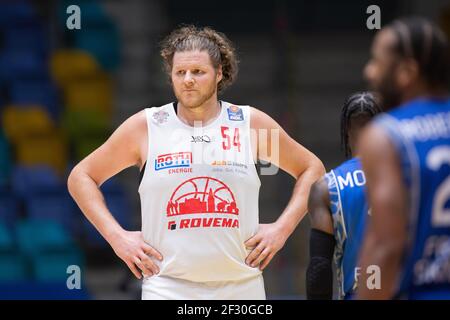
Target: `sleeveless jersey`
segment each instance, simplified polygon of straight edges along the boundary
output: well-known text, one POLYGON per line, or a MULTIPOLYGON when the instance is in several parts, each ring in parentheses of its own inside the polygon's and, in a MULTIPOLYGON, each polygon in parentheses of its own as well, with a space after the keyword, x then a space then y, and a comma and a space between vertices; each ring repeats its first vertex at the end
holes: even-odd
POLYGON ((340 299, 346 299, 350 298, 357 286, 356 275, 359 250, 362 244, 368 212, 368 207, 365 192, 366 179, 361 167, 361 161, 357 158, 353 158, 345 162, 325 175, 328 185, 331 211, 332 215, 334 234, 336 240, 335 253, 334 257, 336 265, 340 299))
POLYGON ((450 299, 450 99, 430 99, 420 98, 405 104, 375 119, 375 125, 386 133, 395 147, 400 161, 402 174, 408 197, 409 204, 408 221, 408 242, 403 256, 401 272, 398 287, 398 297, 413 299, 450 299))
POLYGON ((148 128, 148 154, 142 179, 139 188, 142 216, 142 229, 144 240, 160 252, 164 258, 162 262, 155 261, 161 270, 157 276, 168 277, 196 282, 219 281, 235 281, 247 279, 260 275, 261 270, 246 265, 245 260, 250 250, 246 249, 244 242, 255 234, 259 226, 258 203, 260 181, 254 164, 250 141, 250 107, 240 106, 221 101, 221 111, 217 118, 208 124, 195 123, 190 126, 181 121, 176 114, 173 103, 162 106, 145 109, 148 128))

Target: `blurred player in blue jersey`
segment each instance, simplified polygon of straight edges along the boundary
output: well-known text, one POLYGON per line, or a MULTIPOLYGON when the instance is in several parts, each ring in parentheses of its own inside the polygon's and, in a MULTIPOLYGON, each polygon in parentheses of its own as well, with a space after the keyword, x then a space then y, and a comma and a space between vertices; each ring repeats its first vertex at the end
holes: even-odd
POLYGON ((450 103, 448 91, 449 69, 449 54, 448 41, 442 31, 429 21, 419 18, 408 18, 395 21, 378 32, 374 40, 370 61, 365 69, 365 75, 373 90, 379 93, 386 113, 375 118, 363 133, 359 146, 363 167, 367 180, 368 201, 371 208, 371 214, 361 255, 361 277, 357 297, 364 299, 387 299, 396 298, 419 299, 450 299, 450 103), (363 271, 370 266, 380 267, 380 287, 369 286, 371 274, 363 271))
POLYGON ((310 246, 310 261, 307 271, 306 281, 307 299, 331 299, 333 290, 332 261, 334 252, 336 265, 340 299, 349 299, 356 288, 355 273, 357 274, 357 257, 362 240, 368 208, 365 193, 365 177, 357 154, 355 149, 363 127, 377 114, 381 111, 371 93, 364 92, 351 95, 344 104, 341 114, 341 143, 347 157, 355 156, 328 173, 324 177, 313 185, 310 194, 308 208, 311 223, 310 246))

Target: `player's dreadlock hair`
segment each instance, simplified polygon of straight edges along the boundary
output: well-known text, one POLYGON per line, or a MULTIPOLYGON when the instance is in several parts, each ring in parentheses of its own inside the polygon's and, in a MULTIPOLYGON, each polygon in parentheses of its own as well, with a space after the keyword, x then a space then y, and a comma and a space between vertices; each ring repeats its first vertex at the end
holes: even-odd
POLYGON ((234 46, 228 38, 222 33, 216 31, 208 27, 198 28, 192 25, 187 25, 176 29, 162 41, 160 53, 164 61, 166 71, 170 74, 172 68, 174 52, 192 51, 191 50, 207 51, 209 55, 214 68, 218 68, 221 64, 223 76, 222 79, 218 84, 218 91, 219 93, 234 82, 237 77, 238 69, 238 61, 234 46))
POLYGON ((342 108, 341 115, 341 146, 345 153, 345 157, 349 157, 351 154, 350 146, 348 141, 349 139, 348 131, 351 120, 357 118, 361 116, 367 116, 371 118, 382 111, 375 99, 372 93, 368 92, 357 92, 348 97, 344 104, 342 108))
POLYGON ((417 62, 421 74, 430 86, 446 87, 449 81, 450 65, 449 61, 450 57, 448 41, 447 37, 441 29, 433 23, 421 17, 411 17, 395 20, 386 27, 393 31, 396 36, 397 40, 393 49, 401 58, 412 58, 417 62))

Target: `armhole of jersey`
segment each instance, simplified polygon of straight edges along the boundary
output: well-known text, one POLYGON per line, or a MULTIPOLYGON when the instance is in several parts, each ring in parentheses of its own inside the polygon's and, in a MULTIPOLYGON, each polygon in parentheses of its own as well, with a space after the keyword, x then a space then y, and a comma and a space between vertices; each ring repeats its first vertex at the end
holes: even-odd
MULTIPOLYGON (((257 167, 258 157, 253 154, 252 141, 251 118, 251 108, 250 106, 246 106, 248 117, 248 122, 247 126, 248 138, 249 151, 250 161, 251 162, 254 173, 258 181, 259 185, 261 185, 261 181, 259 176, 258 173, 257 167), (255 163, 254 159, 255 160, 257 161, 255 163)), ((256 147, 256 152, 257 150, 257 145, 256 147)))
POLYGON ((145 107, 144 111, 147 125, 147 150, 146 159, 141 172, 140 170, 140 179, 139 184, 138 191, 140 191, 142 186, 142 182, 148 173, 148 166, 150 150, 150 126, 149 115, 150 109, 145 107))
POLYGON ((329 171, 332 175, 334 183, 334 187, 336 191, 337 197, 337 207, 339 215, 342 220, 342 224, 345 238, 347 238, 347 233, 345 223, 345 218, 344 211, 342 205, 342 201, 340 191, 338 185, 338 181, 336 176, 334 170, 329 171))
POLYGON ((339 299, 343 299, 345 295, 344 287, 345 281, 345 274, 343 268, 343 253, 344 251, 343 244, 347 236, 340 192, 338 187, 338 183, 336 175, 334 170, 330 170, 330 172, 326 174, 327 178, 330 201, 331 212, 333 224, 333 232, 336 240, 335 251, 334 259, 337 270, 337 278, 339 289, 339 299), (338 229, 339 225, 343 226, 342 227, 342 235, 338 229))

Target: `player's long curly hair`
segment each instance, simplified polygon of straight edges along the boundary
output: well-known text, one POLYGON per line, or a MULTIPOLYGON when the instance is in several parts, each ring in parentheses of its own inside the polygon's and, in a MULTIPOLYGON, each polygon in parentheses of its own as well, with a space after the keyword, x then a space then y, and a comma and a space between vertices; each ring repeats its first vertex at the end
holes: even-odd
POLYGON ((191 51, 196 50, 203 51, 207 51, 215 69, 222 65, 222 79, 218 84, 218 91, 219 93, 234 82, 237 77, 238 71, 238 61, 234 47, 230 40, 223 34, 208 27, 199 28, 192 25, 185 25, 176 29, 163 40, 161 44, 161 49, 160 53, 163 59, 165 68, 169 75, 172 69, 173 59, 175 52, 191 51))

